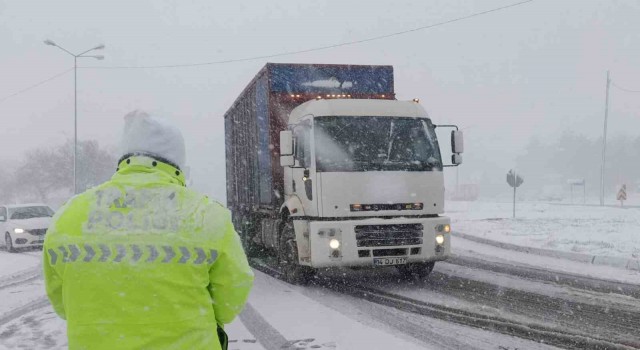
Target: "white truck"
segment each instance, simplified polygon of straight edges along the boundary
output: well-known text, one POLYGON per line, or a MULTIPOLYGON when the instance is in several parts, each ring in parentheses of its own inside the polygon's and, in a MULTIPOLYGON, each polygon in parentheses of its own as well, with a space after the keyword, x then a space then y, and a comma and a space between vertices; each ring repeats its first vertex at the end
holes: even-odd
POLYGON ((443 164, 435 131, 436 127, 451 127, 452 166, 460 165, 463 148, 462 133, 454 126, 435 126, 418 100, 397 101, 393 89, 393 69, 388 66, 317 65, 267 64, 245 90, 225 115, 227 162, 227 201, 233 215, 234 223, 250 254, 272 254, 277 256, 287 280, 300 283, 307 282, 319 268, 340 267, 371 267, 393 265, 404 275, 427 276, 436 262, 450 256, 450 219, 444 216, 444 189, 443 164))

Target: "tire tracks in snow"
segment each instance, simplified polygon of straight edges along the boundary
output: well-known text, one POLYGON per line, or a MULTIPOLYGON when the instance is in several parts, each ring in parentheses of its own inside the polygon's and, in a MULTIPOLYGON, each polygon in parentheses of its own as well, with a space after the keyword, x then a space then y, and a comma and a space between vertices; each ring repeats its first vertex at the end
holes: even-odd
POLYGON ((21 271, 4 277, 0 277, 0 290, 1 290, 27 283, 42 278, 42 272, 40 267, 37 266, 32 268, 21 271))
MULTIPOLYGON (((418 300, 395 293, 386 292, 376 288, 367 287, 357 284, 346 284, 339 287, 331 287, 332 291, 336 289, 346 294, 403 311, 443 320, 459 324, 483 329, 503 334, 569 349, 614 349, 639 348, 640 344, 628 339, 611 339, 594 332, 561 326, 548 322, 542 317, 529 321, 512 318, 512 314, 504 315, 494 315, 452 307, 436 303, 418 300)), ((579 315, 575 321, 580 323, 583 321, 579 315)), ((635 326, 629 331, 634 332, 635 326)))
MULTIPOLYGON (((476 284, 470 287, 454 277, 451 284, 444 283, 436 287, 435 293, 450 294, 455 283, 460 285, 456 297, 460 297, 460 290, 468 294, 466 300, 481 306, 491 300, 499 304, 505 301, 515 306, 515 310, 506 310, 506 315, 480 312, 464 308, 456 308, 439 303, 420 300, 394 293, 381 290, 386 284, 393 286, 393 280, 382 281, 378 278, 372 279, 373 287, 365 285, 352 276, 340 278, 322 276, 315 284, 320 287, 398 310, 444 321, 486 330, 554 346, 571 349, 618 349, 640 348, 640 340, 624 336, 608 338, 611 334, 604 336, 592 331, 599 324, 618 319, 617 324, 609 325, 605 330, 615 331, 616 327, 631 319, 630 325, 624 326, 632 333, 639 328, 640 318, 638 314, 632 312, 624 315, 625 310, 606 310, 593 305, 573 303, 567 308, 560 307, 567 301, 548 296, 482 283, 476 284), (546 315, 547 311, 555 311, 569 319, 563 322, 549 323, 546 315), (526 303, 525 314, 520 316, 518 306, 526 303), (584 318, 590 321, 590 329, 582 329, 584 318), (506 292, 515 294, 507 299, 501 299, 506 292), (603 314, 607 316, 605 321, 600 320, 603 314), (538 312, 532 316, 527 313, 538 312), (585 307, 589 310, 581 313, 585 307)), ((282 275, 277 267, 273 267, 260 260, 252 259, 252 267, 281 280, 282 275)), ((450 276, 439 276, 446 281, 450 276)), ((479 282, 472 280, 466 280, 475 283, 479 282)))
MULTIPOLYGON (((353 285, 384 295, 388 298, 395 297, 401 300, 412 300, 419 304, 426 303, 431 307, 439 308, 449 312, 454 309, 463 314, 469 314, 475 317, 487 317, 499 323, 524 325, 529 328, 533 327, 552 334, 557 331, 566 335, 571 333, 578 339, 592 340, 592 347, 587 341, 581 341, 580 346, 572 345, 570 337, 565 337, 566 343, 553 344, 563 347, 584 348, 600 348, 599 341, 609 342, 605 348, 628 347, 640 348, 640 334, 636 333, 640 326, 640 306, 633 298, 591 293, 591 295, 552 293, 521 285, 506 286, 498 280, 497 275, 494 280, 477 280, 473 278, 473 270, 469 271, 471 277, 462 276, 445 270, 441 272, 436 269, 427 280, 398 284, 398 278, 392 274, 380 276, 362 278, 353 285)), ((529 339, 539 341, 550 335, 541 332, 538 339, 527 337, 529 339)), ((488 327, 485 321, 477 320, 483 329, 488 327)), ((512 335, 522 337, 516 329, 510 331, 512 335)), ((347 287, 353 288, 350 281, 346 281, 347 287)), ((503 329, 500 333, 509 334, 503 329)), ((498 324, 498 329, 505 328, 498 324)))
POLYGON ((242 322, 249 332, 254 335, 263 347, 268 350, 276 350, 283 349, 288 342, 286 338, 265 320, 253 307, 250 303, 247 303, 243 311, 239 316, 242 322))
MULTIPOLYGON (((16 272, 10 275, 0 277, 0 291, 6 291, 11 294, 11 288, 19 287, 26 284, 42 279, 42 269, 40 265, 38 265, 31 268, 16 272)), ((3 326, 31 312, 50 305, 47 297, 43 295, 43 296, 25 302, 21 305, 13 308, 6 312, 0 314, 0 326, 3 326)), ((39 258, 39 255, 25 254, 39 258)))
POLYGON ((49 301, 46 296, 43 296, 27 303, 1 315, 0 316, 0 327, 17 319, 31 312, 49 306, 49 301))
POLYGON ((461 266, 511 275, 516 277, 535 281, 546 282, 594 292, 618 294, 635 298, 640 300, 640 285, 637 285, 614 281, 599 279, 562 272, 545 270, 540 268, 489 261, 472 257, 454 255, 445 262, 461 266))

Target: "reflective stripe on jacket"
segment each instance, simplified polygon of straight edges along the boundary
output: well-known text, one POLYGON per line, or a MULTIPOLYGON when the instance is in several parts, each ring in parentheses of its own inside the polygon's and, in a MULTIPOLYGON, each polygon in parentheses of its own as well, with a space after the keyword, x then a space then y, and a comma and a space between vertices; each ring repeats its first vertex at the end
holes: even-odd
POLYGON ((123 161, 110 181, 75 197, 59 210, 45 238, 43 263, 47 294, 57 314, 67 320, 69 349, 220 349, 216 326, 231 322, 244 306, 253 281, 253 275, 230 219, 229 210, 184 187, 184 176, 178 169, 148 157, 136 156, 123 161))

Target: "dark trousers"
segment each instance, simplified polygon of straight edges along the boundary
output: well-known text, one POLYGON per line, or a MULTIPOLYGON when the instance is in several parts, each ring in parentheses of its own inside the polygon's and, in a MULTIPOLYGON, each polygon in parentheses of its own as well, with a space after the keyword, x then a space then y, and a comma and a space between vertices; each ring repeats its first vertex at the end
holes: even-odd
POLYGON ((223 350, 227 350, 228 348, 228 336, 222 327, 218 326, 217 329, 217 333, 223 350))

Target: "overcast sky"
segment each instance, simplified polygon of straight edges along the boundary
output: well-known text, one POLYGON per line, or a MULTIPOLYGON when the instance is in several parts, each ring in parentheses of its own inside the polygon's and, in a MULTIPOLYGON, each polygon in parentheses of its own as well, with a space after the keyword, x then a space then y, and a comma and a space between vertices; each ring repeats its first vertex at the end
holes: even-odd
MULTIPOLYGON (((427 30, 356 45, 269 59, 269 62, 385 64, 394 65, 397 99, 420 98, 435 123, 455 123, 466 129, 467 154, 461 172, 462 181, 470 181, 489 169, 506 173, 533 134, 547 141, 570 129, 592 137, 600 137, 603 123, 606 69, 610 69, 615 84, 640 91, 640 0, 537 0, 524 5, 427 30)), ((104 1, 0 1, 0 99, 73 66, 73 58, 41 41, 48 38, 76 53, 104 42, 106 60, 82 59, 81 66, 127 66, 193 63, 241 58, 298 50, 372 37, 423 26, 518 2, 505 0, 341 1, 104 1)), ((244 87, 267 60, 184 68, 144 69, 80 69, 78 73, 79 138, 94 139, 107 146, 117 147, 124 113, 140 107, 176 120, 183 127, 195 187, 224 200, 224 145, 223 114, 244 87)), ((73 73, 68 74, 0 103, 0 161, 16 161, 28 149, 62 142, 73 135, 73 73)), ((640 95, 611 89, 610 135, 638 135, 640 124, 640 95)))

